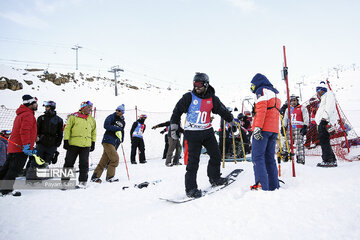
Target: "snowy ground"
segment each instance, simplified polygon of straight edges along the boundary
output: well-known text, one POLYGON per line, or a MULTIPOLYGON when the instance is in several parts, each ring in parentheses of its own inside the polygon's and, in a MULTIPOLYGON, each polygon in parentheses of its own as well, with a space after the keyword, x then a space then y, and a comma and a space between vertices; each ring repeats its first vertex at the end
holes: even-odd
MULTIPOLYGON (((0 225, 1 239, 176 239, 257 239, 359 239, 360 233, 358 226, 360 219, 360 189, 354 186, 360 179, 360 162, 340 162, 338 168, 326 169, 314 167, 320 158, 308 158, 306 165, 296 165, 296 178, 292 178, 291 163, 282 164, 282 178, 286 184, 279 190, 273 192, 249 191, 249 187, 253 180, 252 162, 226 163, 223 173, 227 173, 237 167, 245 170, 234 184, 223 190, 207 197, 183 204, 174 204, 162 201, 159 197, 178 195, 184 191, 184 165, 170 168, 165 167, 163 159, 153 159, 144 165, 129 165, 131 181, 127 180, 124 163, 118 167, 117 175, 121 178, 119 183, 90 184, 87 190, 71 190, 67 191, 53 190, 24 190, 21 198, 7 197, 0 199, 0 225), (122 186, 131 186, 136 183, 159 179, 163 181, 143 189, 130 188, 122 191, 122 186)), ((199 188, 204 188, 208 186, 206 174, 207 157, 203 156, 198 175, 199 188)))
MULTIPOLYGON (((127 107, 126 117, 127 125, 124 145, 126 157, 129 163, 130 143, 128 133, 135 116, 134 105, 145 111, 141 112, 150 115, 146 121, 148 128, 144 133, 148 163, 144 165, 129 165, 130 182, 127 178, 121 148, 118 150, 121 161, 116 174, 120 179, 120 183, 89 184, 89 189, 64 191, 56 190, 22 190, 22 198, 8 197, 0 198, 0 239, 25 239, 30 240, 53 239, 217 239, 341 239, 360 239, 360 190, 355 184, 360 181, 360 162, 338 162, 339 167, 331 169, 316 168, 316 164, 321 161, 321 157, 307 157, 305 166, 296 164, 296 178, 292 177, 291 163, 282 163, 282 179, 287 183, 275 192, 250 191, 248 187, 254 183, 252 166, 251 162, 229 163, 221 171, 225 174, 238 167, 245 170, 234 184, 223 190, 198 200, 182 204, 171 204, 158 198, 184 194, 184 183, 185 165, 167 168, 161 158, 164 142, 160 129, 154 130, 149 129, 155 124, 168 120, 175 103, 185 91, 176 91, 172 92, 156 89, 148 89, 140 92, 126 89, 120 89, 121 95, 116 98, 111 96, 113 89, 105 86, 99 91, 83 87, 76 89, 74 84, 57 87, 51 83, 43 83, 28 74, 27 78, 33 80, 36 90, 24 84, 24 90, 18 91, 3 90, 0 95, 1 104, 13 109, 20 105, 22 95, 29 93, 39 97, 40 101, 49 100, 49 96, 58 103, 58 112, 65 113, 76 111, 81 101, 89 99, 95 103, 100 111, 97 116, 98 134, 96 148, 90 156, 91 162, 96 163, 102 154, 101 139, 104 131, 102 127, 104 118, 119 104, 124 103, 127 107), (162 179, 159 184, 142 189, 130 188, 122 191, 122 186, 133 186, 133 184, 162 179)), ((342 73, 341 79, 330 79, 334 84, 334 88, 342 90, 336 92, 339 101, 355 129, 360 130, 360 112, 357 106, 358 97, 356 84, 360 73, 342 73), (342 82, 345 89, 339 87, 342 82)), ((198 186, 204 189, 209 185, 206 174, 207 156, 202 156, 198 177, 198 186)), ((303 95, 310 96, 314 94, 315 82, 323 78, 316 78, 303 95)), ((14 79, 22 76, 22 71, 13 73, 14 79)), ((0 65, 0 72, 9 73, 8 69, 0 65)), ((61 153, 59 158, 63 160, 64 152, 60 147, 61 153)), ((233 97, 219 95, 220 99, 224 99, 233 97)), ((44 111, 40 103, 39 112, 44 111)))

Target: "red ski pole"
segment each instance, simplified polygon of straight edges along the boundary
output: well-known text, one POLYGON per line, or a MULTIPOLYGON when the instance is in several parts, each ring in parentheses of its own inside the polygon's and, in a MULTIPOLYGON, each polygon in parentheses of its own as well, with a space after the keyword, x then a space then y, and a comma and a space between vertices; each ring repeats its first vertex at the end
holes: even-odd
POLYGON ((128 178, 129 182, 130 180, 128 169, 126 160, 124 151, 122 143, 120 143, 122 150, 125 164, 128 178))
POLYGON ((290 100, 289 94, 288 79, 288 72, 285 49, 285 46, 283 46, 284 60, 284 79, 286 83, 287 94, 288 106, 288 116, 289 122, 288 126, 290 130, 290 138, 291 142, 290 147, 291 151, 290 156, 292 163, 293 177, 296 177, 295 170, 295 166, 293 156, 294 151, 293 146, 293 134, 291 121, 291 117, 290 100))

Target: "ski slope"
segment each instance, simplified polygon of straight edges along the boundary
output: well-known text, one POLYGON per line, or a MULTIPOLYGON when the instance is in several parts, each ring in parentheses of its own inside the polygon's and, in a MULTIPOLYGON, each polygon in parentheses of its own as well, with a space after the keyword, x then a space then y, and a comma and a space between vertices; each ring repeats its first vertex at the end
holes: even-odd
MULTIPOLYGON (((316 164, 321 161, 321 157, 307 157, 305 165, 296 164, 296 178, 292 177, 291 163, 281 164, 282 174, 281 178, 285 183, 279 190, 271 192, 257 191, 250 191, 248 187, 254 183, 252 163, 248 162, 228 163, 221 170, 225 175, 236 168, 244 169, 237 181, 223 190, 203 198, 183 204, 172 204, 158 199, 162 197, 178 196, 184 194, 184 182, 185 166, 166 167, 161 157, 164 144, 163 137, 158 130, 151 130, 152 125, 168 120, 176 102, 186 90, 170 91, 154 88, 138 91, 120 89, 124 93, 117 98, 110 96, 111 87, 105 87, 100 91, 83 87, 73 90, 73 85, 55 87, 48 83, 37 82, 40 90, 34 90, 24 84, 24 90, 15 92, 5 90, 0 92, 0 102, 10 108, 16 108, 21 102, 21 96, 28 93, 40 97, 40 101, 52 99, 58 103, 58 111, 63 112, 76 111, 78 106, 83 99, 92 101, 105 111, 97 116, 98 134, 96 148, 89 156, 94 164, 102 154, 101 140, 103 119, 118 105, 124 103, 130 109, 135 105, 148 111, 154 109, 146 121, 147 129, 144 136, 148 164, 129 165, 130 182, 127 178, 122 152, 119 147, 120 163, 117 170, 118 183, 89 184, 87 190, 22 190, 22 196, 17 198, 9 196, 0 199, 0 239, 23 239, 32 240, 53 239, 236 239, 360 239, 360 190, 355 184, 360 181, 360 162, 338 162, 338 167, 330 169, 317 168, 316 164), (141 189, 133 188, 133 184, 161 179, 160 183, 141 189), (63 95, 62 87, 72 95, 63 95), (122 191, 123 186, 131 187, 122 191)), ((359 132, 360 109, 354 104, 359 101, 358 92, 360 72, 343 72, 341 79, 329 78, 336 90, 336 96, 355 129, 359 132)), ((209 184, 206 174, 208 156, 202 156, 197 177, 199 188, 206 188, 209 184)), ((325 80, 319 77, 314 77, 314 82, 309 82, 304 95, 312 96, 317 80, 325 80)), ((133 109, 125 114, 127 125, 127 132, 135 119, 133 109)), ((128 133, 124 141, 125 156, 129 163, 130 143, 128 133)), ((11 69, 1 66, 1 75, 10 74, 17 75, 11 69)), ((228 105, 232 96, 219 96, 228 105)), ((43 112, 40 103, 38 112, 43 112)))

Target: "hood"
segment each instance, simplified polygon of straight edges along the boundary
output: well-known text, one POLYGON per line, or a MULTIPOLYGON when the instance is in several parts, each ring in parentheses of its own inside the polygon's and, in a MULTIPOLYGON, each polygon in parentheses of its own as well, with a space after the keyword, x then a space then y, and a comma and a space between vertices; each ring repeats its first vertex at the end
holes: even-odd
POLYGON ((20 105, 20 107, 16 110, 16 114, 19 115, 26 112, 29 112, 34 114, 34 111, 29 108, 28 107, 24 105, 20 105))
POLYGON ((215 89, 210 85, 209 85, 206 91, 204 96, 202 96, 196 93, 195 89, 192 90, 192 93, 198 97, 204 99, 209 98, 215 95, 215 89))
POLYGON ((253 78, 251 82, 255 87, 252 91, 253 93, 257 93, 261 91, 262 91, 263 87, 264 88, 271 90, 277 94, 279 93, 277 89, 275 89, 268 79, 267 78, 267 77, 259 73, 257 73, 253 78))

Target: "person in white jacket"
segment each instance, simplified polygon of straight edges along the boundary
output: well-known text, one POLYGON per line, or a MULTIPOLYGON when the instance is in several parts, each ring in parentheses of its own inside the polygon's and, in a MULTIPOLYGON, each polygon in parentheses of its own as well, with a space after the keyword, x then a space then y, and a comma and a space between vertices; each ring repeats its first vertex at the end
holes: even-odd
MULTIPOLYGON (((305 156, 304 141, 304 137, 307 132, 307 128, 309 125, 309 114, 307 108, 299 103, 298 97, 294 95, 290 97, 291 122, 293 137, 296 147, 296 161, 301 164, 305 164, 305 156)), ((287 139, 290 145, 291 138, 290 140, 289 115, 287 109, 284 116, 284 125, 287 129, 286 133, 287 135, 287 139)), ((283 147, 286 146, 285 143, 284 143, 283 147)))
POLYGON ((337 167, 337 161, 334 153, 331 147, 330 142, 330 134, 335 133, 335 125, 337 122, 337 117, 335 97, 332 91, 328 90, 326 85, 323 81, 316 87, 316 91, 320 99, 320 103, 319 107, 315 116, 315 120, 318 126, 319 139, 322 151, 322 158, 323 162, 317 164, 318 167, 337 167))

